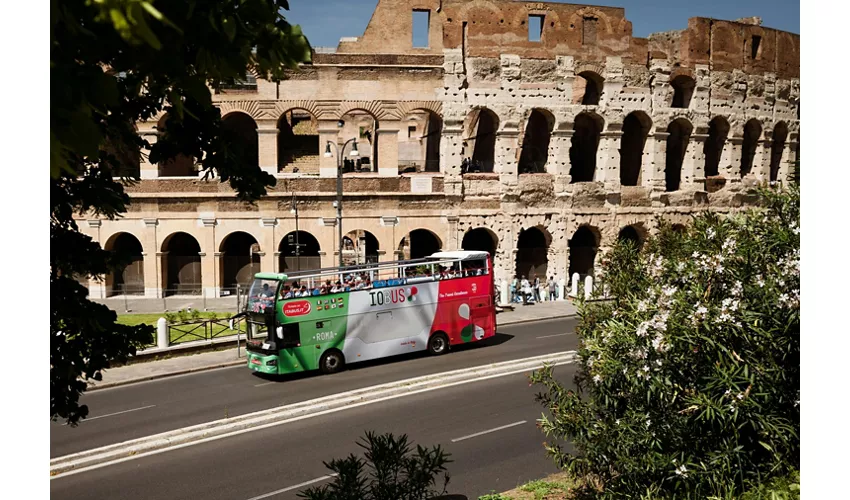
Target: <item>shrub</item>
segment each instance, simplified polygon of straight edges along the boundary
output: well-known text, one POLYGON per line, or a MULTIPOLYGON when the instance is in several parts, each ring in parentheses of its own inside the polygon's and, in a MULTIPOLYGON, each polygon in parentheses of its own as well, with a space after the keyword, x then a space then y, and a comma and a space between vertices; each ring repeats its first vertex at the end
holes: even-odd
POLYGON ((531 380, 543 387, 537 398, 552 414, 540 422, 545 434, 572 442, 576 453, 566 453, 557 442, 546 447, 557 464, 581 479, 580 495, 601 498, 729 498, 800 467, 799 396, 800 367, 799 348, 799 189, 793 186, 781 191, 759 189, 760 207, 723 217, 708 213, 697 216, 683 235, 662 224, 659 235, 647 241, 641 251, 618 244, 601 262, 601 275, 614 300, 579 304, 581 343, 577 357, 576 393, 553 380, 551 366, 534 373, 531 380))
POLYGON ((165 318, 168 324, 172 324, 176 323, 177 319, 177 317, 174 313, 166 312, 164 314, 164 318, 165 318))
POLYGON ((194 320, 198 320, 201 316, 200 311, 199 311, 196 309, 192 309, 190 313, 191 319, 194 320))
POLYGON ((208 319, 212 320, 214 321, 218 319, 218 317, 217 313, 213 312, 210 312, 208 315, 208 319))
POLYGON ((177 312, 177 316, 180 322, 185 322, 188 320, 189 316, 185 310, 181 309, 177 312))
POLYGON ((312 487, 298 493, 299 497, 314 500, 394 500, 400 499, 415 500, 431 498, 445 493, 449 478, 446 467, 451 461, 439 445, 429 449, 417 445, 414 453, 406 435, 402 435, 397 438, 390 434, 378 435, 368 431, 363 439, 357 443, 364 450, 365 460, 353 454, 346 458, 324 462, 325 466, 336 474, 332 482, 318 487, 312 487), (443 473, 443 486, 441 491, 434 490, 438 476, 443 473))

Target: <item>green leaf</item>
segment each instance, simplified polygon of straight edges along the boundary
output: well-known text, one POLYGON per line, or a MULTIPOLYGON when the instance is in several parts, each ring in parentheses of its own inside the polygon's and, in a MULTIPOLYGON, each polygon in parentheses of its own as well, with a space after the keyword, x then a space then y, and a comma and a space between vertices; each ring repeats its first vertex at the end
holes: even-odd
POLYGON ((236 34, 236 22, 232 18, 228 16, 222 20, 222 25, 226 36, 231 43, 234 39, 236 34))

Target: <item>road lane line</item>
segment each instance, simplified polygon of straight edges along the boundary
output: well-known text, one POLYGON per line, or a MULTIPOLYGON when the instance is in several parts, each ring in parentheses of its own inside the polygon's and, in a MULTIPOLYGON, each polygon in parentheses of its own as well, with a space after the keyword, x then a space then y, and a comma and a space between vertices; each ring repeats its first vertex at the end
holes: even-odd
POLYGON ((323 476, 288 487, 261 495, 253 497, 247 500, 259 500, 263 499, 282 493, 306 486, 315 483, 323 481, 329 479, 338 475, 337 473, 327 475, 323 476))
POLYGON ((273 384, 277 382, 271 381, 269 382, 263 383, 254 385, 254 387, 261 387, 267 385, 273 384))
MULTIPOLYGON (((101 418, 132 412, 154 407, 157 405, 151 405, 143 407, 123 411, 92 417, 83 419, 78 423, 83 423, 89 421, 101 418)), ((67 422, 62 425, 68 425, 67 422)))
POLYGON ((541 339, 553 337, 557 337, 561 336, 570 335, 570 333, 561 333, 563 334, 558 334, 548 335, 544 336, 536 337, 537 339, 541 339))
POLYGON ((527 423, 527 420, 520 421, 495 428, 483 431, 473 434, 450 440, 453 443, 476 437, 490 433, 509 428, 526 423, 527 423))

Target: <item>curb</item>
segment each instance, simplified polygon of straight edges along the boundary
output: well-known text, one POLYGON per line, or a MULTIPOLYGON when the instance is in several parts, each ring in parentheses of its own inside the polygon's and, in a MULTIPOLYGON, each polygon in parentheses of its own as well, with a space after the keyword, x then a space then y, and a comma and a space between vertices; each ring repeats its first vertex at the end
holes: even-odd
MULTIPOLYGON (((123 381, 111 382, 87 386, 86 392, 96 391, 97 390, 116 387, 165 378, 193 373, 229 367, 245 364, 247 359, 243 359, 211 365, 180 370, 172 372, 151 375, 129 379, 123 381)), ((520 319, 511 321, 497 322, 497 326, 507 326, 522 323, 528 323, 571 318, 576 316, 576 314, 564 314, 544 318, 530 319, 520 319)))
POLYGON ((576 351, 566 351, 517 360, 495 363, 386 383, 322 397, 238 416, 195 425, 51 459, 50 475, 52 479, 58 477, 200 443, 286 423, 344 409, 418 393, 537 369, 546 364, 572 364, 576 351))

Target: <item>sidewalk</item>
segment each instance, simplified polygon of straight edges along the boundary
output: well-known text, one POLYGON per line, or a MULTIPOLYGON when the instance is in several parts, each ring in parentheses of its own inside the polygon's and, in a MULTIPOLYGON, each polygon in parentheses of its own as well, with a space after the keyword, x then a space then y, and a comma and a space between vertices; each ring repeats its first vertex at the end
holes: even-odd
MULTIPOLYGON (((230 366, 245 364, 244 342, 237 357, 237 348, 194 354, 144 362, 114 368, 104 371, 102 382, 90 381, 88 389, 92 390, 201 371, 230 366)), ((554 319, 575 316, 576 306, 568 301, 554 301, 525 306, 517 304, 514 311, 507 310, 497 314, 497 326, 501 327, 513 324, 539 320, 554 319)))

